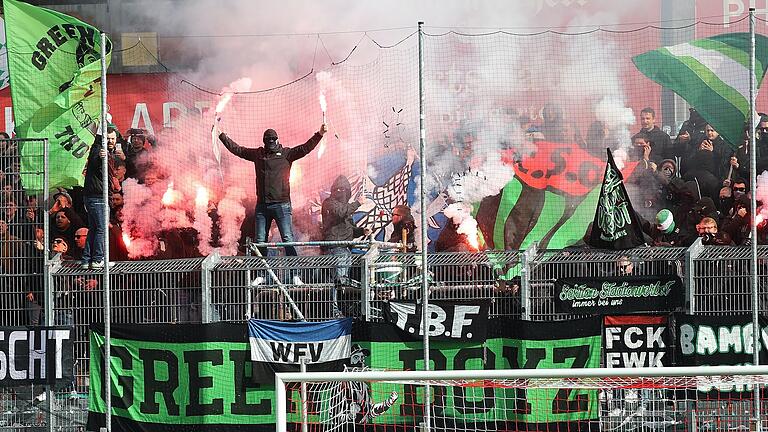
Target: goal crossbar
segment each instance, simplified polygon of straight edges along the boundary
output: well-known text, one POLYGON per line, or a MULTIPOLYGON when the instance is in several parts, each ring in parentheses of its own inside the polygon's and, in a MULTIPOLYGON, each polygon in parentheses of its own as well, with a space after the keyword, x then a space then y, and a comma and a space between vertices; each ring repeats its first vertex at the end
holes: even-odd
POLYGON ((699 377, 732 376, 757 376, 768 380, 768 366, 698 366, 694 367, 624 368, 539 369, 460 370, 424 371, 384 371, 336 372, 277 373, 275 377, 277 432, 287 432, 287 399, 286 384, 291 383, 360 381, 398 382, 421 381, 426 385, 431 382, 446 381, 495 380, 569 379, 596 378, 610 379, 615 378, 699 377))

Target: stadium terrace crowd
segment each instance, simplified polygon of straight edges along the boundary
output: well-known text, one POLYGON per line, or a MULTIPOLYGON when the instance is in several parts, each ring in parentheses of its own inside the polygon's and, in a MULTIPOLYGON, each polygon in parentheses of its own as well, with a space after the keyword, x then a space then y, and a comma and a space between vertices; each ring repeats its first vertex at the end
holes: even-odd
MULTIPOLYGON (((641 130, 632 136, 632 145, 626 156, 626 163, 636 162, 634 169, 624 180, 635 210, 642 222, 647 244, 654 246, 690 246, 697 237, 701 237, 704 245, 746 245, 750 243, 750 226, 752 218, 750 211, 751 187, 749 183, 749 131, 745 129, 742 141, 735 151, 693 108, 674 140, 655 125, 655 113, 650 107, 641 111, 641 130)), ((768 116, 761 114, 759 125, 754 132, 756 140, 757 173, 768 169, 768 116)), ((768 229, 758 218, 758 244, 768 244, 768 229)))
MULTIPOLYGON (((750 243, 750 227, 749 140, 749 131, 745 130, 743 143, 735 150, 693 109, 674 139, 655 124, 656 117, 653 109, 645 108, 640 112, 641 128, 633 135, 631 148, 618 148, 610 138, 605 124, 596 120, 583 136, 565 121, 562 112, 549 106, 543 110, 542 123, 528 129, 527 138, 533 142, 539 141, 577 143, 602 158, 604 149, 613 147, 615 158, 633 167, 624 180, 635 209, 642 221, 647 244, 655 246, 690 246, 697 237, 702 237, 704 244, 743 245, 750 243)), ((93 222, 89 222, 86 207, 89 186, 57 190, 52 194, 47 212, 38 207, 39 196, 25 194, 20 179, 21 166, 18 149, 7 133, 2 133, 0 143, 0 184, 2 188, 0 199, 0 274, 37 274, 39 270, 36 257, 41 257, 47 241, 52 254, 59 254, 63 260, 83 260, 93 222), (49 217, 49 238, 43 238, 43 219, 49 217)), ((121 186, 126 177, 148 185, 163 178, 163 173, 153 165, 152 153, 157 141, 142 129, 129 129, 124 136, 112 125, 107 132, 110 190, 109 255, 112 261, 128 260, 128 251, 122 235, 124 193, 121 186)), ((199 256, 194 229, 190 227, 161 233, 165 238, 153 259, 177 258, 199 256)), ((435 244, 438 251, 476 251, 478 246, 456 230, 459 222, 452 218, 435 244)), ((404 220, 408 228, 408 251, 416 251, 413 219, 407 206, 399 206, 394 210, 392 223, 398 226, 390 240, 398 242, 404 234, 402 227, 404 220)), ((756 131, 757 173, 768 169, 768 116, 762 115, 756 131)), ((768 230, 765 222, 759 221, 758 244, 768 244, 768 230)), ((241 241, 252 232, 250 216, 243 224, 241 241)), ((214 222, 218 218, 215 207, 208 212, 214 222)), ((219 242, 214 223, 213 246, 219 242)), ((90 265, 97 268, 104 263, 95 262, 90 265)), ((87 178, 87 166, 83 173, 87 178)))

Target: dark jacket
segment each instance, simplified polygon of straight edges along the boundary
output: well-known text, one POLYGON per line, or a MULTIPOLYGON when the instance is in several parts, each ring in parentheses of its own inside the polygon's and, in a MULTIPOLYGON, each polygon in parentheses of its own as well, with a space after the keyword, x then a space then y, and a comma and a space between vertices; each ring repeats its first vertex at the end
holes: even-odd
MULTIPOLYGON (((91 146, 86 166, 86 173, 83 191, 83 196, 96 197, 103 197, 102 160, 98 153, 101 149, 101 136, 97 135, 94 144, 91 146)), ((115 189, 116 177, 112 157, 107 157, 109 178, 108 182, 111 194, 115 189)))
POLYGON ((713 151, 701 150, 698 148, 704 140, 700 140, 690 149, 688 155, 683 159, 682 173, 687 174, 693 172, 706 171, 712 173, 719 183, 723 177, 722 170, 724 164, 729 160, 731 152, 729 145, 719 136, 712 143, 713 147, 713 151))
POLYGON ((398 223, 393 223, 393 231, 388 241, 392 243, 401 243, 405 240, 404 242, 406 246, 406 251, 412 253, 417 251, 415 239, 415 221, 409 209, 406 205, 399 205, 394 208, 402 210, 405 215, 398 223), (403 231, 405 231, 406 239, 403 239, 403 231))
POLYGON ((355 226, 351 216, 361 205, 357 202, 350 203, 351 193, 351 185, 345 176, 340 175, 336 179, 333 184, 330 197, 323 201, 322 206, 322 227, 323 239, 327 241, 348 241, 363 235, 364 231, 362 228, 355 226))
POLYGON ((219 138, 226 148, 234 155, 253 162, 256 174, 257 200, 258 204, 271 203, 290 203, 290 186, 289 182, 290 170, 293 162, 309 154, 318 144, 323 137, 317 132, 304 144, 291 148, 282 147, 276 152, 269 152, 264 147, 254 148, 248 148, 240 146, 225 134, 221 133, 219 138))
POLYGON ((654 128, 649 131, 643 129, 639 132, 643 132, 648 136, 651 143, 651 147, 652 149, 650 159, 658 164, 661 160, 674 158, 674 149, 673 151, 671 140, 668 134, 659 128, 658 126, 654 126, 654 128))
POLYGON ((735 201, 733 206, 730 211, 724 214, 721 223, 721 231, 728 233, 731 238, 736 245, 746 245, 751 235, 751 218, 749 213, 750 205, 750 199, 746 194, 738 197, 735 201), (742 217, 737 213, 740 208, 747 209, 747 214, 742 217))

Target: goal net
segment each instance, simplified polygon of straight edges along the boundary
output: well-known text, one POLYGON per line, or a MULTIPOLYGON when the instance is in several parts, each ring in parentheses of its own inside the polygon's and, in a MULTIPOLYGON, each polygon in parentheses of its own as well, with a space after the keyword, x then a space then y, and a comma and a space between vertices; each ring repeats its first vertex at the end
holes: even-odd
MULTIPOLYGON (((277 388, 278 430, 311 431, 403 431, 407 430, 462 431, 755 431, 758 418, 765 419, 768 407, 764 401, 768 394, 765 390, 768 368, 762 368, 761 375, 739 367, 725 367, 730 373, 723 373, 723 367, 708 368, 664 368, 671 371, 635 370, 634 376, 615 376, 618 370, 601 369, 569 371, 573 376, 557 377, 558 370, 517 370, 417 372, 348 370, 342 373, 282 374, 277 388), (755 402, 756 388, 760 390, 760 408, 755 402), (674 376, 680 369, 688 369, 684 375, 674 376), (430 404, 424 403, 428 387, 430 404), (590 376, 578 376, 583 371, 590 376)), ((763 420, 763 431, 768 424, 763 420)))

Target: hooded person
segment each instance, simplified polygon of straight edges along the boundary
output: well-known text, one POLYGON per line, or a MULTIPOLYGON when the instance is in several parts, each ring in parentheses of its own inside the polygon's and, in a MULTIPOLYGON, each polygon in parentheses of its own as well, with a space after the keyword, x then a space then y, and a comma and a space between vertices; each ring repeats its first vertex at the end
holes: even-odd
POLYGON ((750 212, 751 204, 750 199, 745 193, 735 198, 731 210, 723 218, 721 223, 722 231, 728 233, 732 240, 737 245, 747 245, 751 234, 751 219, 750 212))
MULTIPOLYGON (((331 195, 322 202, 322 225, 323 241, 350 241, 365 234, 365 230, 355 225, 352 216, 363 203, 367 202, 367 198, 361 194, 355 202, 350 203, 351 195, 351 184, 345 176, 339 175, 335 180, 331 188, 331 195)), ((337 317, 342 315, 338 306, 336 285, 348 278, 351 264, 351 251, 349 246, 337 245, 324 248, 324 253, 338 256, 333 294, 333 314, 337 317)))
MULTIPOLYGON (((290 172, 293 162, 309 154, 320 142, 327 129, 326 125, 322 124, 319 130, 303 144, 295 147, 283 147, 279 140, 277 132, 273 129, 265 129, 262 140, 263 147, 255 148, 241 147, 224 132, 219 134, 219 139, 230 152, 240 158, 253 162, 256 176, 257 202, 255 212, 255 241, 259 243, 266 242, 268 233, 274 220, 276 222, 283 242, 293 242, 292 210, 290 194, 290 172)), ((296 256, 297 252, 294 246, 286 246, 285 251, 287 255, 296 256)), ((261 256, 267 256, 266 248, 260 248, 261 256)))
POLYGON ((688 216, 689 222, 693 225, 699 224, 702 219, 706 217, 709 217, 715 220, 720 220, 720 215, 714 202, 710 197, 704 196, 695 203, 689 212, 688 216))
MULTIPOLYGON (((361 194, 357 201, 350 203, 351 195, 351 185, 347 178, 340 174, 335 180, 331 188, 331 195, 322 204, 322 226, 323 240, 328 241, 350 241, 365 234, 363 228, 356 227, 351 217, 354 213, 367 199, 361 194)), ((345 247, 343 249, 349 250, 349 248, 345 247)))
POLYGON ((658 168, 658 172, 666 178, 669 179, 678 175, 677 164, 673 159, 665 159, 659 162, 658 168))

